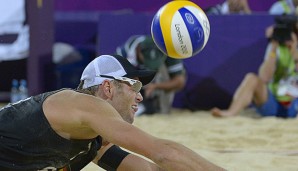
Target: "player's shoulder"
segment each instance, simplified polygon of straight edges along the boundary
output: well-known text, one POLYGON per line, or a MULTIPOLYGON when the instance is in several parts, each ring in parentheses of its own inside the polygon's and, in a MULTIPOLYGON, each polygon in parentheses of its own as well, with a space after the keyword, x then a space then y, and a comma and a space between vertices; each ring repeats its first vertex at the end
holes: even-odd
POLYGON ((56 111, 70 111, 74 112, 78 110, 83 111, 89 111, 89 108, 99 107, 103 107, 108 104, 107 103, 106 101, 100 98, 96 97, 95 96, 79 92, 75 90, 69 89, 65 89, 48 97, 43 104, 44 108, 51 109, 54 107, 56 111))
POLYGON ((46 99, 50 101, 62 102, 60 101, 67 102, 73 102, 82 101, 83 104, 84 100, 85 99, 92 98, 93 96, 79 92, 79 91, 72 89, 63 89, 51 95, 46 99))

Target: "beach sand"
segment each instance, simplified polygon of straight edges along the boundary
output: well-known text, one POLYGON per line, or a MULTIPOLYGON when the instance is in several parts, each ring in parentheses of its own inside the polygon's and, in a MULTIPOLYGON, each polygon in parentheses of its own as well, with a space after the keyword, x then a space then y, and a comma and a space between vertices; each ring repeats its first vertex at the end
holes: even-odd
MULTIPOLYGON (((271 117, 261 118, 251 109, 246 110, 238 116, 229 118, 215 118, 207 111, 202 111, 192 112, 185 110, 179 110, 175 109, 170 115, 163 114, 147 115, 136 117, 134 124, 149 133, 158 137, 176 141, 190 148, 212 162, 230 171, 298 171, 298 119, 286 119, 271 117)), ((95 164, 90 164, 83 169, 83 171, 101 170, 95 164)))

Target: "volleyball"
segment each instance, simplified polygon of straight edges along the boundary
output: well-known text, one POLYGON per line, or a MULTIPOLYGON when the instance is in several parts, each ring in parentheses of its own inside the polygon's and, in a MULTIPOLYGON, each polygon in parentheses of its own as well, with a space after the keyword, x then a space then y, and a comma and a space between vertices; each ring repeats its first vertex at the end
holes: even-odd
POLYGON ((206 44, 209 38, 210 32, 210 24, 208 19, 204 11, 196 4, 190 1, 184 0, 176 0, 168 3, 161 7, 154 16, 151 25, 151 34, 154 41, 158 48, 165 54, 170 57, 174 58, 183 59, 191 57, 197 54, 202 51, 206 44))

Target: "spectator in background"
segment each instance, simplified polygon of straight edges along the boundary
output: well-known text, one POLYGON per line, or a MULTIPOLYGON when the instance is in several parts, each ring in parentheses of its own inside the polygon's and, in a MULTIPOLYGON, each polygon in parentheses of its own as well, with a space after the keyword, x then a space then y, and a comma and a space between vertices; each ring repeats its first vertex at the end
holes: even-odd
POLYGON ((298 101, 297 99, 298 95, 298 62, 297 39, 297 27, 295 27, 297 23, 295 16, 287 16, 283 15, 277 17, 273 34, 267 48, 264 60, 259 69, 259 74, 249 73, 247 74, 234 95, 232 102, 227 110, 221 110, 217 108, 213 108, 211 111, 214 116, 225 117, 237 115, 243 109, 247 107, 253 102, 253 105, 262 116, 274 116, 287 118, 288 117, 296 117, 297 113, 298 101))
MULTIPOLYGON (((269 14, 274 15, 297 15, 298 13, 297 9, 298 5, 298 0, 279 0, 273 4, 269 10, 269 14)), ((265 33, 267 38, 270 38, 272 36, 274 28, 274 25, 268 26, 265 33)))
POLYGON ((0 9, 1 13, 0 18, 0 68, 2 72, 0 76, 1 83, 0 90, 0 102, 9 102, 9 96, 3 95, 10 91, 11 87, 11 83, 13 79, 27 79, 27 65, 29 53, 29 26, 27 21, 26 10, 26 0, 0 0, 0 9))
POLYGON ((208 8, 206 11, 207 14, 215 14, 219 15, 224 14, 251 14, 251 10, 247 1, 248 0, 226 0, 224 3, 208 8))
POLYGON ((139 108, 137 115, 143 114, 164 113, 170 113, 175 92, 183 88, 185 84, 186 79, 185 70, 182 60, 175 59, 168 57, 159 50, 155 44, 151 36, 141 35, 134 35, 127 40, 122 46, 117 47, 116 52, 117 54, 127 58, 133 65, 139 68, 144 68, 154 70, 158 72, 153 82, 144 87, 142 93, 144 96, 144 102, 139 106, 145 109, 139 108))
POLYGON ((276 2, 275 2, 271 7, 269 10, 269 14, 274 15, 289 14, 293 14, 297 15, 298 0, 280 0, 276 2))

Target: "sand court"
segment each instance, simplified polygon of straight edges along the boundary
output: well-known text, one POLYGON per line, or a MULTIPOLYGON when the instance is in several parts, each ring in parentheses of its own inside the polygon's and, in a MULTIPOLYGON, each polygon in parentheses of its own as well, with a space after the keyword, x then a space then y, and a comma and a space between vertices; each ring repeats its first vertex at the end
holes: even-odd
MULTIPOLYGON (((136 117, 134 125, 156 136, 173 140, 183 144, 188 147, 194 150, 209 160, 231 171, 294 171, 298 171, 298 119, 286 119, 271 117, 261 118, 252 110, 250 109, 243 112, 240 116, 229 118, 214 118, 210 113, 205 111, 191 112, 184 110, 175 110, 172 114, 168 115, 157 114, 155 115, 147 115, 136 117)), ((93 164, 89 164, 83 171, 98 170, 98 167, 93 164)))

